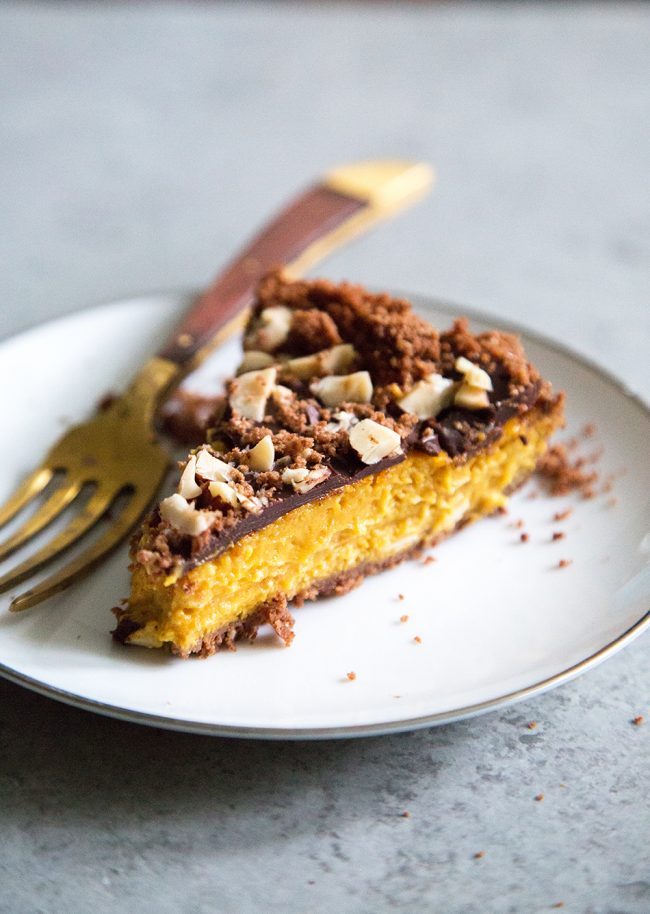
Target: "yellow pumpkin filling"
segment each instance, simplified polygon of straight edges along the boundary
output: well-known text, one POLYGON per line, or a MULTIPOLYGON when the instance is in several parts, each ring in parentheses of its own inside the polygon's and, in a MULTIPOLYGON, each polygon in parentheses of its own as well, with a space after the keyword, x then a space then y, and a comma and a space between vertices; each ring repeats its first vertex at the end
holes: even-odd
POLYGON ((455 463, 445 452, 433 457, 414 450, 403 462, 295 508, 266 527, 245 536, 221 554, 176 579, 151 574, 143 565, 134 567, 129 607, 119 617, 131 621, 134 629, 124 640, 128 643, 151 647, 169 646, 184 656, 196 650, 210 636, 253 615, 264 604, 281 594, 291 601, 322 583, 365 566, 379 565, 448 534, 458 526, 492 513, 507 502, 507 492, 529 475, 546 448, 546 440, 562 419, 560 406, 545 412, 534 408, 522 418, 514 417, 505 424, 499 441, 461 463, 455 463))

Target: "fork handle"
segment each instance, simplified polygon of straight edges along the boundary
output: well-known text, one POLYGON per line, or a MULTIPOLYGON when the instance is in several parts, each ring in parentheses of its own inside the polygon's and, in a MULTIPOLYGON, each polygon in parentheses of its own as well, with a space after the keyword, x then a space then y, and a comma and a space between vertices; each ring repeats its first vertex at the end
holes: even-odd
POLYGON ((285 263, 295 275, 299 275, 351 238, 423 196, 430 188, 433 176, 430 167, 424 164, 390 161, 374 161, 345 166, 330 173, 291 202, 257 234, 235 259, 223 270, 209 288, 199 295, 158 356, 180 368, 179 377, 196 367, 207 353, 244 324, 258 282, 269 269, 285 263))

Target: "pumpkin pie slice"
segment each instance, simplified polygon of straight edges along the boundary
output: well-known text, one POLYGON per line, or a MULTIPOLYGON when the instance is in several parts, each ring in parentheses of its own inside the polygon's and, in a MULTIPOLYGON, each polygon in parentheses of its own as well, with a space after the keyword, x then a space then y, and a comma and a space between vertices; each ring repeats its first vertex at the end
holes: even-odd
POLYGON ((468 523, 503 507, 510 493, 533 472, 552 432, 563 423, 563 400, 528 362, 517 337, 496 331, 473 335, 463 318, 441 333, 414 313, 408 301, 347 284, 336 285, 326 281, 291 281, 279 271, 262 280, 245 336, 242 364, 212 408, 204 444, 193 450, 182 467, 176 492, 160 502, 132 543, 132 583, 129 603, 117 609, 116 639, 127 644, 169 649, 179 656, 209 655, 241 638, 254 638, 259 627, 268 622, 288 645, 293 637, 293 619, 288 607, 319 596, 341 594, 360 584, 366 575, 379 572, 417 554, 468 523))

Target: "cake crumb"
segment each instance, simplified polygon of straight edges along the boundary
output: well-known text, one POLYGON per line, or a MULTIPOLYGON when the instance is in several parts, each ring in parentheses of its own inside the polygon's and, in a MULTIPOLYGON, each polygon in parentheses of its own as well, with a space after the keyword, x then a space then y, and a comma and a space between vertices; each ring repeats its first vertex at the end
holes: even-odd
POLYGON ((561 559, 558 563, 558 568, 563 569, 568 567, 572 564, 572 560, 568 559, 561 559))
POLYGON ((519 519, 514 523, 514 527, 517 529, 522 529, 524 526, 524 521, 523 519, 519 519))
POLYGON ((545 798, 544 794, 543 793, 539 793, 534 797, 535 801, 540 802, 544 800, 545 798))
POLYGON ((559 909, 564 907, 564 901, 555 902, 552 906, 553 909, 559 909))
POLYGON ((584 438, 592 438, 596 434, 597 428, 595 423, 591 422, 586 424, 583 428, 581 433, 584 438))
POLYGON ((641 715, 637 715, 631 721, 633 725, 638 726, 636 727, 641 726, 644 722, 644 717, 641 715))
POLYGON ((541 478, 552 495, 564 495, 575 490, 585 498, 592 498, 596 494, 594 486, 598 480, 598 474, 593 470, 587 472, 584 468, 590 462, 582 456, 571 461, 566 444, 555 444, 550 447, 538 462, 536 472, 541 478))
POLYGON ((398 599, 399 601, 403 601, 405 598, 404 594, 400 593, 399 595, 398 593, 398 599))
POLYGON ((564 539, 566 535, 564 532, 560 531, 554 531, 552 535, 552 541, 558 541, 564 539))
POLYGON ((405 615, 400 616, 400 621, 401 623, 405 623, 408 621, 409 617, 407 614, 403 614, 405 615))
POLYGON ((506 507, 502 505, 499 505, 496 510, 496 514, 500 516, 508 515, 508 511, 506 507))
POLYGON ((405 810, 399 815, 403 818, 410 818, 411 815, 409 811, 407 810, 405 810))
POLYGON ((353 671, 346 673, 347 680, 353 681, 357 679, 357 674, 353 671))
POLYGON ((529 721, 526 725, 527 729, 532 730, 536 729, 538 725, 536 721, 532 720, 533 721, 529 721))
POLYGON ((413 640, 417 643, 421 645, 422 641, 421 637, 416 635, 413 640))
POLYGON ((476 859, 481 859, 485 856, 485 852, 484 850, 480 850, 480 851, 475 852, 473 856, 475 860, 476 859))
POLYGON ((559 522, 565 520, 572 515, 572 508, 568 508, 564 510, 555 513, 553 517, 554 520, 559 522))
POLYGON ((529 534, 525 532, 522 532, 520 536, 520 541, 523 543, 527 543, 529 540, 529 534))
POLYGON ((614 496, 607 499, 606 504, 607 507, 615 507, 618 503, 618 499, 614 496))
POLYGON ((430 555, 425 557, 422 563, 424 566, 428 566, 432 563, 436 562, 436 558, 434 556, 430 555))

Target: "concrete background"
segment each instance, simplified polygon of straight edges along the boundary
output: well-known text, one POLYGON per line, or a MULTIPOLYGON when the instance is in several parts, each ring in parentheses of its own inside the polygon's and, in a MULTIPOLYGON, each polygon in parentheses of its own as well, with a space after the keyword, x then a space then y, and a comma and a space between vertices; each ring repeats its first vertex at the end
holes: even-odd
MULTIPOLYGON (((0 12, 0 337, 77 308, 140 291, 205 283, 265 214, 303 183, 335 162, 388 155, 432 160, 440 171, 437 192, 421 206, 332 259, 322 272, 378 285, 432 293, 509 317, 567 341, 647 394, 650 381, 649 8, 641 4, 328 4, 41 4, 4 2, 0 12)), ((570 914, 646 914, 650 909, 649 815, 648 810, 650 726, 632 727, 631 717, 650 713, 650 640, 645 638, 584 678, 522 706, 443 728, 387 738, 319 744, 257 744, 172 734, 102 719, 55 704, 0 680, 0 913, 114 912, 414 912, 534 914, 561 902, 570 914)))

